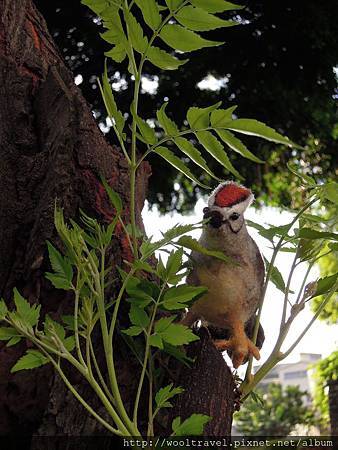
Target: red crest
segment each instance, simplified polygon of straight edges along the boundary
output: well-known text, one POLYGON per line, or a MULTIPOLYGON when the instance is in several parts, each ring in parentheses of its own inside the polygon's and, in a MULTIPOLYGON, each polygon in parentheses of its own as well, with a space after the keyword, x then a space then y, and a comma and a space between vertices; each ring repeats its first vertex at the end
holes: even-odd
POLYGON ((234 183, 229 183, 224 186, 216 193, 215 200, 215 205, 219 207, 230 207, 243 201, 247 199, 251 195, 251 191, 244 187, 238 185, 234 183))

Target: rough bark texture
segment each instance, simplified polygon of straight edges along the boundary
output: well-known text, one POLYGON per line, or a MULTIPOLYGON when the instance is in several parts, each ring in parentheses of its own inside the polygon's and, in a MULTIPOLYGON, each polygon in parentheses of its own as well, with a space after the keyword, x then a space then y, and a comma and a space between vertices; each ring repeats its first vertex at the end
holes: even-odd
MULTIPOLYGON (((43 276, 49 265, 46 249, 46 239, 59 246, 53 223, 54 201, 64 208, 65 217, 77 218, 79 207, 107 224, 114 215, 99 179, 101 173, 121 196, 125 205, 129 204, 128 173, 126 164, 119 149, 109 146, 97 127, 89 108, 73 81, 73 76, 65 66, 48 32, 44 21, 30 0, 0 0, 0 226, 0 294, 9 302, 15 285, 29 301, 41 304, 43 314, 48 313, 55 318, 72 310, 72 297, 64 292, 55 290, 43 276)), ((0 342, 0 435, 19 434, 29 436, 33 433, 40 435, 92 435, 102 431, 95 422, 69 393, 50 367, 10 374, 10 368, 30 344, 24 343, 8 348, 0 342)), ((229 434, 232 411, 232 375, 208 338, 202 341, 202 346, 195 345, 192 350, 197 356, 196 366, 181 379, 188 388, 177 410, 185 417, 192 412, 203 412, 216 416, 208 427, 207 434, 229 434)), ((118 376, 127 408, 134 398, 135 382, 135 363, 120 343, 116 355, 118 376)), ((113 240, 110 262, 114 267, 131 258, 127 240, 118 227, 113 240)), ((137 225, 142 228, 141 215, 150 168, 144 163, 137 177, 137 225)), ((89 387, 84 385, 80 377, 70 371, 72 382, 99 412, 105 415, 89 387)), ((41 441, 33 441, 31 448, 41 448, 41 441)), ((126 205, 124 212, 127 222, 129 213, 126 205)), ((87 448, 82 442, 81 449, 87 448)))
POLYGON ((329 407, 330 417, 331 435, 334 436, 338 436, 338 380, 333 380, 329 382, 329 407))
POLYGON ((180 416, 182 421, 194 413, 206 414, 213 418, 205 427, 204 434, 207 436, 231 436, 232 417, 234 412, 234 406, 237 400, 234 379, 220 352, 215 348, 207 328, 202 328, 198 333, 200 337, 200 341, 195 342, 189 346, 188 356, 196 360, 191 368, 181 365, 177 385, 181 386, 186 390, 177 399, 171 418, 180 416))

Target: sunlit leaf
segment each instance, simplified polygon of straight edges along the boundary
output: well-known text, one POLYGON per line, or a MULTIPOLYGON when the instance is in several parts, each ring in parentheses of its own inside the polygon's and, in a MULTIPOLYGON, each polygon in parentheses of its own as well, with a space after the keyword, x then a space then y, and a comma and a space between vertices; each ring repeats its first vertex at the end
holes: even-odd
POLYGON ((0 302, 0 321, 3 320, 3 319, 6 315, 8 311, 7 307, 4 300, 1 297, 0 302))
POLYGON ((131 327, 125 330, 122 330, 123 333, 130 336, 136 336, 140 334, 143 330, 143 328, 139 326, 131 326, 131 327))
POLYGON ((204 147, 208 152, 210 154, 225 168, 231 173, 239 179, 244 179, 234 167, 228 157, 222 145, 218 140, 211 132, 207 131, 200 131, 195 133, 199 141, 204 147))
POLYGON ((192 30, 197 31, 206 31, 215 29, 223 27, 228 27, 238 25, 238 23, 230 20, 224 20, 207 12, 203 9, 195 7, 190 5, 182 8, 175 16, 175 17, 180 24, 192 30))
POLYGON ((187 112, 187 119, 190 126, 193 130, 201 129, 209 127, 210 122, 209 117, 211 112, 215 110, 220 106, 222 102, 220 101, 215 104, 208 107, 203 108, 195 107, 190 107, 187 112))
POLYGON ((136 306, 132 305, 129 313, 129 317, 132 324, 139 327, 144 328, 145 328, 149 325, 150 319, 146 312, 142 309, 136 306))
POLYGON ((304 227, 300 229, 298 233, 298 237, 305 239, 322 239, 333 240, 337 241, 338 239, 338 234, 336 233, 328 232, 324 231, 320 231, 304 227))
POLYGON ((166 24, 162 29, 159 35, 164 42, 175 50, 179 50, 183 52, 188 52, 196 50, 207 47, 211 47, 216 46, 223 44, 223 42, 213 41, 208 40, 203 38, 198 34, 179 25, 175 24, 166 24))
POLYGON ((184 285, 175 286, 167 290, 164 295, 162 303, 165 308, 169 310, 173 310, 182 309, 188 306, 186 305, 197 297, 200 296, 207 291, 207 288, 200 286, 200 287, 184 285))
POLYGON ((26 369, 31 369, 39 367, 46 364, 50 362, 48 358, 41 353, 41 352, 37 350, 29 349, 17 362, 11 369, 11 373, 26 369))
POLYGON ((191 2, 194 6, 202 8, 206 11, 212 13, 216 13, 230 10, 243 9, 244 7, 227 1, 221 0, 191 0, 191 2))
POLYGON ((40 313, 41 305, 37 305, 35 304, 31 305, 26 299, 25 300, 16 288, 13 289, 14 296, 14 300, 17 312, 23 322, 28 324, 32 327, 38 323, 40 313))
POLYGON ((195 182, 197 184, 206 189, 209 189, 209 187, 203 184, 194 176, 190 170, 181 160, 181 159, 174 155, 174 153, 172 152, 167 148, 160 146, 155 148, 155 152, 168 162, 170 164, 182 173, 188 178, 195 182))
POLYGON ((183 236, 179 238, 179 239, 176 243, 184 247, 197 252, 205 255, 214 257, 228 263, 235 264, 237 263, 232 259, 224 254, 224 253, 220 251, 207 249, 207 248, 203 246, 195 239, 190 236, 183 236))
POLYGON ((154 65, 159 68, 165 70, 177 70, 180 66, 185 64, 189 59, 182 60, 178 59, 161 49, 157 47, 151 46, 148 50, 146 54, 146 58, 154 65))
MULTIPOLYGON (((320 278, 317 282, 316 291, 312 297, 312 298, 316 297, 320 295, 323 295, 329 292, 337 282, 338 278, 338 272, 334 274, 326 277, 320 278)), ((337 285, 336 291, 338 291, 338 287, 337 285)))
POLYGON ((168 400, 181 393, 184 392, 184 389, 180 387, 176 387, 174 388, 172 383, 162 388, 156 393, 155 398, 155 402, 157 406, 157 408, 169 407, 173 406, 172 405, 168 400))
POLYGON ((188 140, 182 137, 177 137, 173 139, 173 140, 177 147, 196 164, 199 166, 213 178, 219 181, 219 180, 213 173, 209 168, 206 161, 205 160, 202 156, 199 150, 188 140))
POLYGON ((235 110, 236 110, 237 106, 233 106, 226 109, 227 110, 222 109, 218 109, 212 112, 210 116, 211 125, 216 128, 223 127, 227 126, 233 119, 232 120, 232 115, 235 110))
POLYGON ((106 62, 102 79, 102 87, 100 83, 99 85, 104 102, 109 118, 114 122, 119 133, 122 138, 123 136, 123 131, 125 120, 122 113, 118 109, 113 95, 111 86, 109 82, 106 62))
POLYGON ((265 162, 256 157, 253 153, 249 151, 245 145, 236 137, 230 132, 226 130, 222 130, 218 129, 216 131, 221 140, 226 144, 233 150, 238 153, 245 158, 249 159, 257 163, 263 163, 265 162))
POLYGON ((162 21, 161 16, 159 12, 158 6, 155 0, 135 0, 135 2, 138 6, 142 12, 142 13, 144 20, 151 29, 154 30, 158 28, 162 21))
POLYGON ((119 63, 123 61, 125 58, 127 54, 126 52, 125 45, 123 44, 117 44, 110 50, 106 52, 105 51, 105 56, 109 57, 110 58, 119 63))
POLYGON ((253 119, 236 119, 231 122, 226 128, 245 134, 250 135, 257 136, 265 139, 271 141, 278 143, 283 144, 290 146, 294 145, 288 138, 283 136, 274 130, 263 123, 253 119))
POLYGON ((204 427, 212 418, 209 416, 202 414, 192 414, 189 418, 185 420, 181 423, 180 417, 175 418, 172 423, 172 428, 174 436, 194 436, 203 434, 204 427))
POLYGON ((124 15, 126 21, 128 32, 129 41, 130 41, 133 47, 137 52, 142 53, 145 51, 148 45, 148 39, 144 36, 142 27, 130 11, 125 10, 124 15))
POLYGON ((165 1, 167 5, 171 11, 176 10, 183 2, 183 0, 165 0, 165 1))
POLYGON ((167 102, 162 105, 162 107, 157 112, 157 118, 160 124, 168 136, 176 136, 179 132, 179 130, 177 126, 174 121, 171 120, 167 115, 165 111, 165 109, 168 103, 167 102))

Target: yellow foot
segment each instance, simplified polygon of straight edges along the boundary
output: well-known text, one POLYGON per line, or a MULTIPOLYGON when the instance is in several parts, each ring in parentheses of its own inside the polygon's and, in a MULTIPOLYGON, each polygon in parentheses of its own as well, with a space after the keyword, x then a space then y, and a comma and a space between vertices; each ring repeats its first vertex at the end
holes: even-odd
POLYGON ((256 360, 260 359, 259 349, 254 345, 250 339, 245 336, 244 338, 233 337, 228 340, 215 340, 214 344, 218 350, 222 351, 226 351, 226 350, 230 352, 233 365, 236 369, 241 365, 246 362, 247 358, 252 354, 256 360))

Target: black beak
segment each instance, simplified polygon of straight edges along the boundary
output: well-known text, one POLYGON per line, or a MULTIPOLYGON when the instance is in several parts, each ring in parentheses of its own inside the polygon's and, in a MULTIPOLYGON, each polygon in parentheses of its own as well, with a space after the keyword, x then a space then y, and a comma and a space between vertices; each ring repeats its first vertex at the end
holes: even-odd
POLYGON ((224 222, 223 217, 219 211, 211 211, 210 208, 206 207, 203 210, 204 215, 203 216, 204 219, 208 219, 210 218, 209 224, 214 228, 220 228, 221 226, 224 222))

